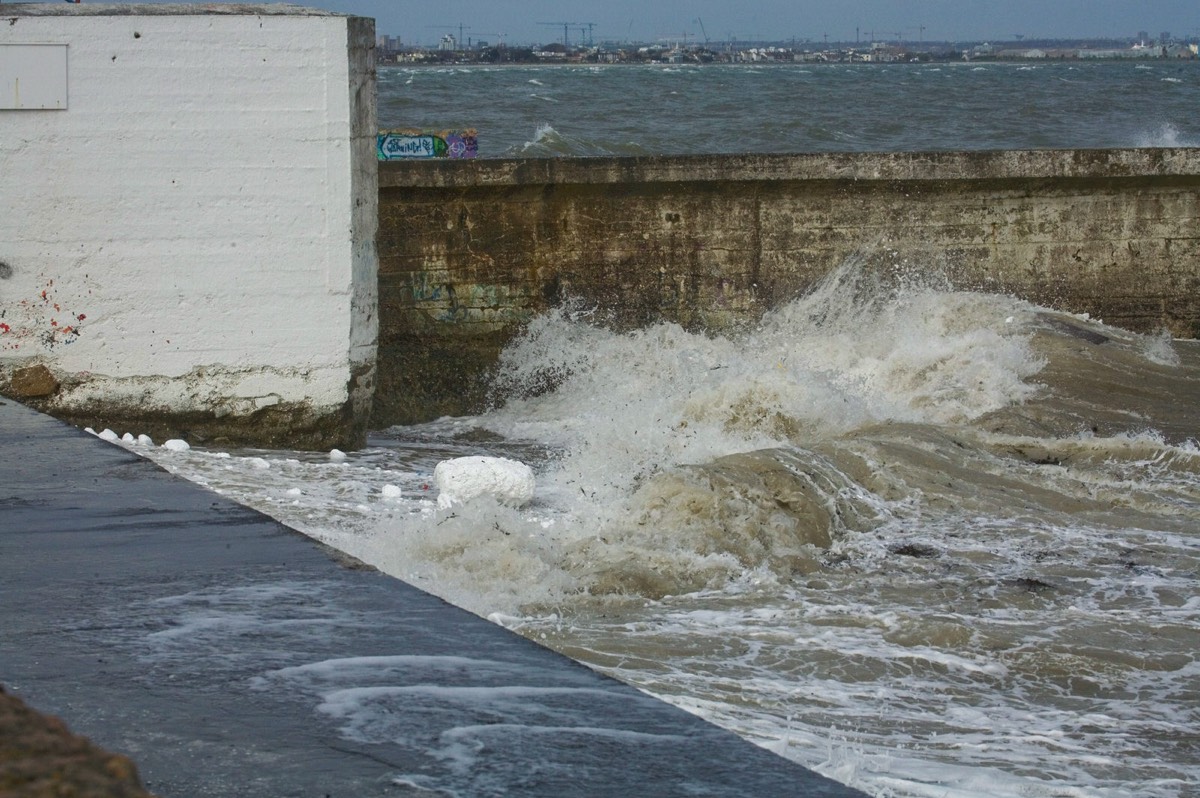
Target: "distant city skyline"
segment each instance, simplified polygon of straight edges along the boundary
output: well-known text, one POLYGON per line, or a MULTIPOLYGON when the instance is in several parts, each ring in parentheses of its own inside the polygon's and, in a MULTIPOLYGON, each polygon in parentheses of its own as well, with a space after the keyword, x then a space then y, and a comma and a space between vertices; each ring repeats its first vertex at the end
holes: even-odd
MULTIPOLYGON (((440 0, 436 5, 402 0, 300 0, 303 5, 376 18, 378 34, 398 37, 407 45, 434 45, 447 32, 465 40, 515 44, 563 42, 565 22, 567 40, 574 46, 590 37, 595 41, 677 42, 738 41, 999 41, 1050 38, 1131 38, 1143 30, 1154 38, 1165 32, 1194 42, 1200 35, 1200 6, 1193 0, 878 0, 843 0, 835 5, 824 0, 744 0, 736 5, 725 0, 514 0, 440 0)), ((82 0, 93 5, 102 0, 82 0)))

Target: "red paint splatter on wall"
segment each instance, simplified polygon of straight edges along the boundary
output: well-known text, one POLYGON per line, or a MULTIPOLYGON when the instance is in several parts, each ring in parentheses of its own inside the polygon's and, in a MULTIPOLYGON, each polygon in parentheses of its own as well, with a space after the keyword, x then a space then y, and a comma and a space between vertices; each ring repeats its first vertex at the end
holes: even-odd
POLYGON ((0 350, 16 350, 26 343, 37 342, 49 350, 60 344, 70 344, 78 340, 82 331, 81 324, 87 315, 66 310, 55 294, 54 281, 50 278, 32 300, 25 299, 18 301, 15 307, 0 308, 0 317, 8 316, 8 320, 0 324, 0 333, 6 337, 0 344, 0 350), (76 324, 60 324, 56 316, 50 316, 51 307, 56 314, 67 313, 75 319, 76 324))

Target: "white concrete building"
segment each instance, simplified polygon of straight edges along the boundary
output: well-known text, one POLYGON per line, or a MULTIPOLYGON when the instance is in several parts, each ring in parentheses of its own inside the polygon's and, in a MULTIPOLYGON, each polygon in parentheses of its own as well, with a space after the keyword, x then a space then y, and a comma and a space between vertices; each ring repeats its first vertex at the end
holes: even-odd
POLYGON ((362 437, 373 388, 377 323, 374 20, 281 5, 78 5, 0 4, 0 390, 76 423, 208 440, 318 447, 354 445, 362 437))

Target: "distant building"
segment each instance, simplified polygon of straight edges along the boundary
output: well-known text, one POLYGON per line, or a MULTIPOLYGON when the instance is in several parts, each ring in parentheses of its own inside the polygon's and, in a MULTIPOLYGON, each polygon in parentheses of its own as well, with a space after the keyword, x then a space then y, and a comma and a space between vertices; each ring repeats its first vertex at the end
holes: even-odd
POLYGON ((1022 49, 1006 49, 998 51, 993 56, 1002 59, 1014 59, 1018 60, 1037 59, 1046 59, 1048 55, 1047 51, 1036 48, 1028 49, 1030 48, 1022 49))
POLYGON ((1077 54, 1080 59, 1139 59, 1160 58, 1165 55, 1164 48, 1157 45, 1144 46, 1140 44, 1128 49, 1080 49, 1077 54))

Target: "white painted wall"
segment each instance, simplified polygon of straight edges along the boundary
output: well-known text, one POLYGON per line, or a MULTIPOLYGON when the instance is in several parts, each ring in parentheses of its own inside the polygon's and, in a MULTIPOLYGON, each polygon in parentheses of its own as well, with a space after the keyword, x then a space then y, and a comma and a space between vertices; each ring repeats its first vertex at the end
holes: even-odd
POLYGON ((276 403, 306 403, 319 413, 334 413, 356 398, 347 390, 353 371, 373 370, 376 335, 376 292, 373 35, 371 21, 276 6, 233 15, 144 5, 118 15, 95 6, 43 7, 41 12, 0 5, 0 44, 67 44, 69 106, 67 110, 0 110, 0 370, 44 362, 64 384, 52 404, 59 410, 124 402, 168 412, 214 411, 217 415, 243 415, 276 403), (349 46, 365 38, 361 51, 349 46))

